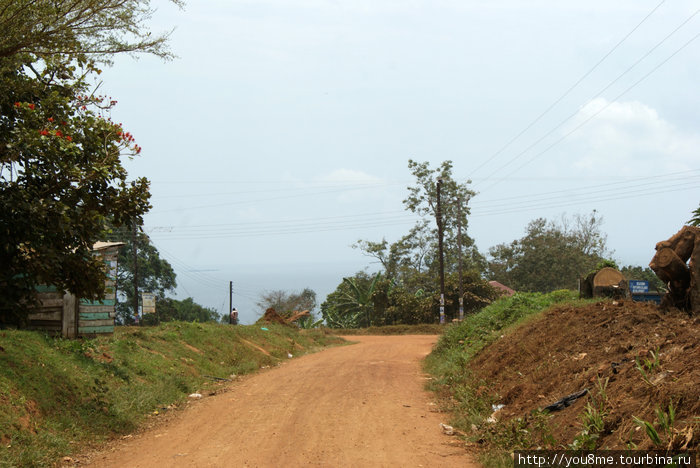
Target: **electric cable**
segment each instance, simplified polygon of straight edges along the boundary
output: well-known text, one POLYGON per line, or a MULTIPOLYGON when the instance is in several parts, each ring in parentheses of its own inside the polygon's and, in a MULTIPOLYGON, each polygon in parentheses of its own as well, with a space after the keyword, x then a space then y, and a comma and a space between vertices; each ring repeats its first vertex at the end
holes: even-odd
POLYGON ((539 121, 567 96, 585 79, 595 70, 624 42, 644 23, 647 21, 666 0, 662 0, 629 32, 616 44, 590 69, 585 73, 558 98, 533 120, 522 130, 513 137, 503 146, 475 169, 471 172, 474 174, 484 166, 490 162, 499 155, 539 121))

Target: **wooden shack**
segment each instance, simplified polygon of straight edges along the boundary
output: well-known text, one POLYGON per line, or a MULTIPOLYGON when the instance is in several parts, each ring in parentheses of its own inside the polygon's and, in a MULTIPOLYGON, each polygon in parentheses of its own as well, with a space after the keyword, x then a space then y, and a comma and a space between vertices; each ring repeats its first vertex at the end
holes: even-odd
POLYGON ((93 254, 99 256, 105 265, 105 296, 100 300, 93 300, 77 298, 72 294, 62 291, 58 291, 54 286, 41 286, 37 288, 37 296, 40 306, 28 316, 28 329, 41 330, 53 335, 60 335, 66 338, 72 338, 80 336, 114 333, 116 294, 117 261, 119 249, 125 243, 117 242, 98 242, 93 245, 93 254))

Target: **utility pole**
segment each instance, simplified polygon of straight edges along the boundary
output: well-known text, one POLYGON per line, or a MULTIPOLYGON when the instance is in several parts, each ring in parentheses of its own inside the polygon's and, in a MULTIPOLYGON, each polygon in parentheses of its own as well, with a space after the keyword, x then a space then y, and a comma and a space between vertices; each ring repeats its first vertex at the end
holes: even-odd
POLYGON ((233 325, 233 317, 232 313, 233 309, 232 303, 233 287, 233 281, 230 281, 229 288, 229 324, 233 325))
POLYGON ((139 301, 138 278, 138 268, 137 245, 137 227, 136 222, 133 223, 132 238, 132 247, 133 251, 134 271, 133 275, 134 287, 134 293, 133 302, 134 312, 134 316, 138 322, 141 326, 141 322, 139 319, 139 301))
POLYGON ((440 324, 445 324, 445 294, 444 271, 443 237, 443 227, 441 207, 441 191, 442 179, 438 179, 437 182, 437 213, 436 213, 438 229, 439 266, 440 270, 440 324))
POLYGON ((461 225, 462 210, 461 207, 462 200, 460 196, 457 199, 458 217, 457 219, 458 235, 457 239, 458 243, 458 259, 459 281, 459 319, 461 322, 464 318, 463 297, 463 280, 462 257, 462 248, 461 225))

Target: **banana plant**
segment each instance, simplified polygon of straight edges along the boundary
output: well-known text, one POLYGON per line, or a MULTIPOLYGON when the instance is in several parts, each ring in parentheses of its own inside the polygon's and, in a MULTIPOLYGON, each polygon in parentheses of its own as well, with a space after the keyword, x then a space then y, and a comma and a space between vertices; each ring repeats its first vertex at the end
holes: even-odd
POLYGON ((346 313, 357 315, 358 319, 365 316, 367 326, 371 326, 371 313, 374 307, 372 296, 374 294, 377 284, 381 277, 381 271, 375 275, 370 284, 366 287, 357 282, 356 278, 343 278, 343 282, 349 286, 349 291, 344 293, 342 299, 344 300, 338 304, 338 308, 342 310, 346 313))

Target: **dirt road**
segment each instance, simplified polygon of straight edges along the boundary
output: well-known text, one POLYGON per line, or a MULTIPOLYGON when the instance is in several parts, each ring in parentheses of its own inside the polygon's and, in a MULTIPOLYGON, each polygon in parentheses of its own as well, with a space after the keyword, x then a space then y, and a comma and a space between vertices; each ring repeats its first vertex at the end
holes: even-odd
POLYGON ((232 384, 228 392, 198 401, 166 424, 133 437, 106 452, 91 456, 92 467, 293 467, 297 466, 370 467, 458 467, 473 466, 473 462, 460 445, 459 439, 442 434, 438 423, 445 422, 446 415, 431 411, 430 395, 423 390, 424 381, 420 362, 437 338, 430 336, 348 337, 360 343, 335 348, 289 361, 278 367, 232 384))

